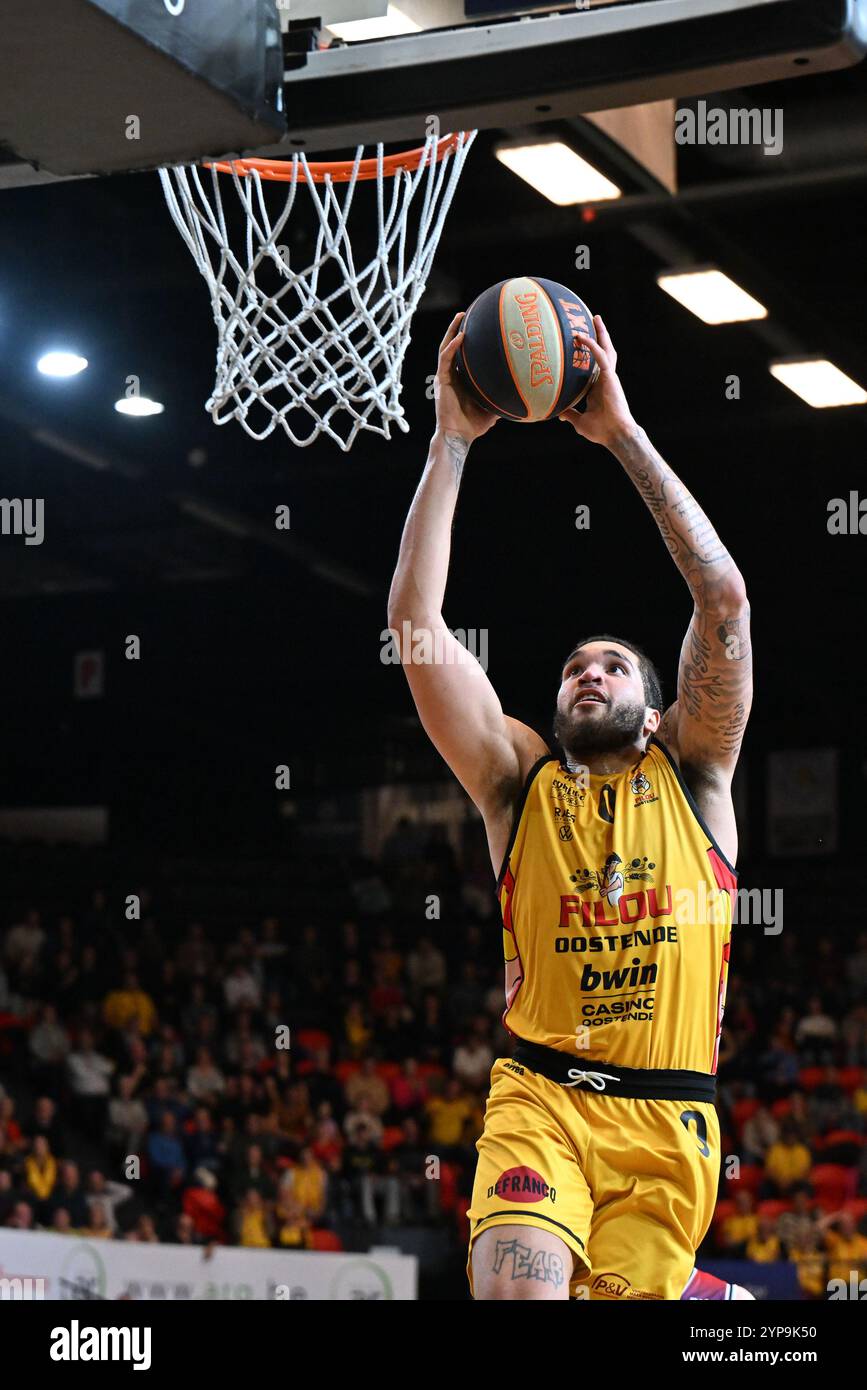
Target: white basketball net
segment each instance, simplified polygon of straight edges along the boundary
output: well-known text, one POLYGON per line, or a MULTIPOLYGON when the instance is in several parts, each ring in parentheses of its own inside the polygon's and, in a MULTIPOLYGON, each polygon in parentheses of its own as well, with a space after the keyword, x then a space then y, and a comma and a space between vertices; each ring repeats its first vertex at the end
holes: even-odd
POLYGON ((355 265, 348 223, 364 148, 359 147, 347 182, 315 181, 303 153, 286 162, 287 182, 262 177, 258 171, 221 173, 215 168, 177 167, 159 171, 163 189, 172 217, 209 288, 218 337, 215 384, 206 406, 218 426, 236 419, 254 439, 264 439, 280 426, 296 446, 305 446, 325 434, 346 452, 362 428, 389 438, 392 422, 405 432, 409 429, 400 401, 402 364, 409 343, 411 319, 424 292, 431 265, 474 132, 460 134, 437 162, 437 138, 429 137, 417 167, 386 173, 382 144, 376 147, 376 180, 369 180, 378 216, 376 254, 362 269, 355 265), (320 222, 314 255, 305 269, 294 266, 284 238, 299 186, 308 189, 320 222), (223 205, 222 187, 234 187, 247 225, 242 247, 233 251, 223 205), (415 237, 409 226, 414 211, 415 237))

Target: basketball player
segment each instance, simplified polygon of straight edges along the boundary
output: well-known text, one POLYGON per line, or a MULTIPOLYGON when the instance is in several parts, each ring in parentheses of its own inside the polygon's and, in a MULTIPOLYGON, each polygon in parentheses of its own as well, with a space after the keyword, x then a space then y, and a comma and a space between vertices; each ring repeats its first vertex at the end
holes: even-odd
MULTIPOLYGON (((681 1299, 694 1269, 694 1253, 713 1216, 720 1160, 715 1075, 727 976, 737 840, 730 786, 751 704, 749 613, 743 578, 704 513, 632 417, 616 371, 617 355, 602 319, 594 318, 599 343, 579 334, 601 369, 584 414, 569 409, 560 418, 584 439, 607 449, 643 498, 690 592, 694 607, 681 653, 676 701, 665 711, 653 662, 630 640, 597 634, 578 639, 560 670, 554 725, 562 759, 535 730, 506 715, 482 667, 458 643, 441 617, 456 500, 469 447, 497 421, 464 394, 452 365, 461 341, 458 314, 441 344, 435 390, 437 423, 423 476, 408 514, 389 600, 389 617, 423 727, 483 816, 503 917, 507 1027, 514 1038, 513 1055, 494 1062, 471 1206, 468 1275, 475 1299, 681 1299), (438 659, 415 662, 412 634, 425 633, 438 659)), ((574 602, 580 619, 582 586, 575 575, 574 602)))

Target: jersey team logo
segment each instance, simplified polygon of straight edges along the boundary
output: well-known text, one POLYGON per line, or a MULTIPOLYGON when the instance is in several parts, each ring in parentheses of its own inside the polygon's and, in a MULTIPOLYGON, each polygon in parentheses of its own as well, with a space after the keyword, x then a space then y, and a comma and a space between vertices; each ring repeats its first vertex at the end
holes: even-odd
POLYGON ((579 868, 570 876, 570 881, 581 893, 594 891, 611 906, 617 906, 626 884, 638 881, 653 883, 653 871, 657 865, 645 856, 632 858, 626 865, 618 854, 615 852, 609 855, 601 869, 579 868))
POLYGON ((493 1185, 487 1189, 488 1199, 496 1196, 507 1201, 524 1204, 534 1204, 549 1198, 552 1203, 556 1202, 556 1192, 538 1172, 526 1166, 517 1166, 504 1171, 493 1185))
POLYGON ((637 807, 659 801, 659 797, 653 790, 653 785, 643 770, 639 770, 630 781, 630 789, 635 797, 634 806, 637 807))

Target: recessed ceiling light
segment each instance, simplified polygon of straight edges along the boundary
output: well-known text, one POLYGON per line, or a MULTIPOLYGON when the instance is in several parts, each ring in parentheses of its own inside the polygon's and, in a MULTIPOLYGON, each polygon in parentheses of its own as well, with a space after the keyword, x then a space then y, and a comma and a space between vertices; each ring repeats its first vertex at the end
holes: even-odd
POLYGON ((621 189, 562 141, 541 141, 522 146, 504 145, 496 148, 495 153, 498 160, 556 205, 563 206, 614 199, 621 196, 621 189))
POLYGON ((74 376, 86 369, 88 365, 87 359, 76 353, 64 350, 54 350, 43 354, 37 361, 37 370, 44 375, 61 378, 74 376))
POLYGON ((826 358, 811 358, 770 363, 771 374, 813 408, 826 408, 867 403, 867 392, 826 358))
POLYGON ((362 20, 349 21, 326 26, 331 34, 348 42, 368 40, 377 38, 397 36, 421 31, 422 26, 404 14, 397 6, 389 4, 387 12, 384 16, 362 20))
POLYGON ((659 287, 706 323, 717 324, 755 320, 767 317, 767 309, 722 271, 714 268, 703 267, 681 271, 668 271, 656 276, 659 287))
POLYGON ((164 405, 147 397, 137 396, 120 398, 115 404, 115 410, 124 415, 139 417, 151 416, 163 413, 164 405))

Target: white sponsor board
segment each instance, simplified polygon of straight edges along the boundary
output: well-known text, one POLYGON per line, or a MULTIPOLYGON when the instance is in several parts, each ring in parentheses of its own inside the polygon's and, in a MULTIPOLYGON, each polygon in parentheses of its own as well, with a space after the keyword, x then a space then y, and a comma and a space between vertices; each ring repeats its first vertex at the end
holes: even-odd
POLYGON ((264 1250, 217 1246, 209 1253, 201 1247, 126 1242, 0 1229, 0 1297, 15 1297, 14 1289, 39 1288, 24 1281, 42 1279, 45 1299, 75 1300, 128 1298, 135 1301, 229 1299, 266 1300, 414 1300, 417 1296, 417 1260, 390 1250, 370 1255, 264 1250))

